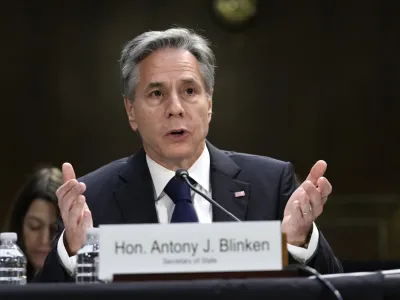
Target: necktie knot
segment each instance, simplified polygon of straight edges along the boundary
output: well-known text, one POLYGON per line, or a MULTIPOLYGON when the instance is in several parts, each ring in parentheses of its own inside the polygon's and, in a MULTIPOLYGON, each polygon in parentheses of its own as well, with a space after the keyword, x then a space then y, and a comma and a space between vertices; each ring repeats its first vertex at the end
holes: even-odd
POLYGON ((183 201, 192 202, 191 199, 190 188, 186 181, 177 179, 178 178, 173 177, 169 182, 165 188, 164 190, 165 192, 171 199, 175 204, 178 202, 183 201))
POLYGON ((169 182, 164 189, 165 193, 171 198, 175 205, 173 213, 171 219, 171 223, 182 222, 198 222, 198 218, 192 203, 190 188, 189 184, 185 180, 180 180, 174 177, 169 182))

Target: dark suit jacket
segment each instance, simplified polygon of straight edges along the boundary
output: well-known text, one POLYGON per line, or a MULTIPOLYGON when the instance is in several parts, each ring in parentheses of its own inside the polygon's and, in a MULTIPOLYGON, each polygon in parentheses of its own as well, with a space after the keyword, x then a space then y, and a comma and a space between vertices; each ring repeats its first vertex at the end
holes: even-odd
MULTIPOLYGON (((284 208, 290 196, 296 188, 293 169, 290 163, 279 161, 272 158, 219 150, 207 142, 211 162, 210 173, 213 199, 241 220, 282 220, 284 208), (240 198, 234 198, 235 191, 245 191, 245 196, 240 198)), ((158 219, 155 205, 153 185, 150 173, 146 162, 144 149, 140 149, 135 155, 115 161, 79 179, 86 184, 87 188, 85 194, 89 208, 92 213, 94 227, 103 224, 140 223, 157 223, 158 219)), ((318 248, 314 257, 307 264, 322 273, 332 273, 341 272, 342 268, 324 237, 320 231, 318 248)), ((63 281, 73 281, 61 264, 57 252, 57 239, 55 239, 53 247, 46 260, 43 268, 36 278, 36 281, 46 282, 63 281)), ((213 212, 213 222, 232 221, 225 213, 214 207, 213 212)), ((291 256, 289 263, 297 263, 291 256)), ((60 233, 63 228, 61 223, 60 233)))

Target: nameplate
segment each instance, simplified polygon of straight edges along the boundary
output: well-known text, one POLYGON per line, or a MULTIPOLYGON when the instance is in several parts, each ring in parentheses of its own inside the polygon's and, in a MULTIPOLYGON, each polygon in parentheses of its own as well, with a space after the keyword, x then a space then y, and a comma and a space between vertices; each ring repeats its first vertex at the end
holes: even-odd
POLYGON ((118 225, 100 225, 99 278, 103 280, 111 280, 114 274, 148 274, 171 273, 218 272, 263 271, 282 270, 282 237, 280 221, 252 221, 248 222, 229 222, 205 224, 191 223, 169 224, 140 224, 118 225))

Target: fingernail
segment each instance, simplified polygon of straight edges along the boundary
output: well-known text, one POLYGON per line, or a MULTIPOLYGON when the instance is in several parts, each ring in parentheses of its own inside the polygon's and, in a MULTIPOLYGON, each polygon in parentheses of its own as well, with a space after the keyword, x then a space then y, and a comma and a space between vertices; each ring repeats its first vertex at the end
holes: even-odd
POLYGON ((308 205, 302 205, 301 208, 302 212, 305 213, 309 213, 310 211, 310 206, 308 205))

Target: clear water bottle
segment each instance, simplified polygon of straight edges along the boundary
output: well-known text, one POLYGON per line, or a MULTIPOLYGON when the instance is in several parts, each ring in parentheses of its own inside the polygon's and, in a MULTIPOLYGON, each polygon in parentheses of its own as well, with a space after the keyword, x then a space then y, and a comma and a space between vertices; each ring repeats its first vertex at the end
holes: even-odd
POLYGON ((99 228, 88 228, 86 234, 86 240, 84 244, 81 249, 77 253, 77 259, 75 275, 75 282, 79 284, 94 283, 99 283, 98 276, 98 267, 99 245, 99 228))
POLYGON ((17 241, 17 234, 12 232, 5 232, 0 234, 0 284, 8 284, 23 285, 27 283, 26 272, 27 260, 23 253, 16 243, 17 241))

